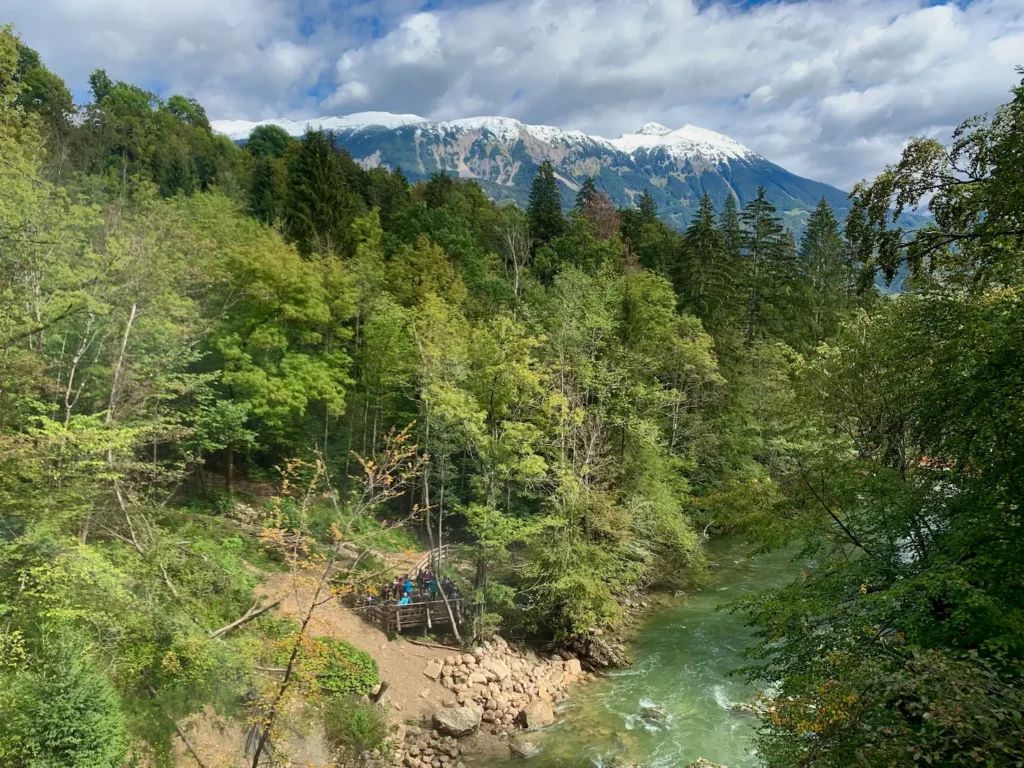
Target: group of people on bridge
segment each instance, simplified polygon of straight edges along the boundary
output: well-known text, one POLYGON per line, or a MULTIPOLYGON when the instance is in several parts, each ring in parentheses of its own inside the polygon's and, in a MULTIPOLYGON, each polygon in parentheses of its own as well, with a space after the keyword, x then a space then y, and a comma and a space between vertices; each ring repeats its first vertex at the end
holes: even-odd
POLYGON ((366 597, 366 604, 371 605, 408 605, 413 603, 433 601, 439 599, 439 593, 443 590, 445 596, 452 600, 463 597, 458 588, 451 579, 446 577, 440 579, 428 569, 419 569, 414 579, 408 574, 380 586, 378 590, 371 590, 366 597))

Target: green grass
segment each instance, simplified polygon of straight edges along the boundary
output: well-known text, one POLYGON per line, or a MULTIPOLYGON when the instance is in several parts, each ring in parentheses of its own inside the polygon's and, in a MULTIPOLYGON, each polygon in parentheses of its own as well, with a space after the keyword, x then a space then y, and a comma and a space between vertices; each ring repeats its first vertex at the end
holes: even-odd
POLYGON ((323 707, 323 719, 325 734, 330 745, 337 754, 342 755, 346 753, 354 755, 373 750, 387 751, 387 741, 389 733, 385 711, 375 705, 364 703, 353 695, 332 697, 323 707))

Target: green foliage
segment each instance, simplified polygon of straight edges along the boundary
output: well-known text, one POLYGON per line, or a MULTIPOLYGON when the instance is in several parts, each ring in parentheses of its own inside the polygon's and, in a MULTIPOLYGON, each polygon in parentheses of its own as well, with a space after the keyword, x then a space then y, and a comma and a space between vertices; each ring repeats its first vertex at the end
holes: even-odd
POLYGON ((698 214, 684 236, 684 257, 675 277, 678 292, 684 306, 703 321, 709 329, 719 329, 735 319, 738 309, 737 272, 741 264, 735 254, 730 254, 726 249, 723 235, 716 227, 714 211, 710 196, 706 194, 701 198, 698 214))
POLYGON ((839 331, 841 321, 858 303, 855 291, 856 275, 850 251, 840 232, 838 224, 828 203, 823 199, 810 217, 801 243, 799 256, 800 268, 806 275, 806 309, 804 314, 810 327, 807 332, 808 341, 812 346, 835 337, 839 331))
POLYGON ((360 754, 369 751, 384 749, 390 734, 386 712, 380 707, 360 701, 356 696, 334 696, 324 704, 322 713, 325 733, 328 742, 339 756, 360 754))
POLYGON ((762 732, 761 752, 776 766, 897 763, 911 753, 953 765, 989 742, 993 760, 1013 753, 1024 611, 1015 513, 1022 490, 1020 246, 1007 229, 1019 214, 1019 95, 989 123, 973 123, 956 150, 984 177, 941 186, 932 199, 937 225, 905 246, 940 271, 917 270, 915 294, 880 303, 852 292, 853 259, 890 272, 898 256, 881 220, 893 194, 908 196, 920 172, 947 180, 947 162, 927 144, 912 144, 903 165, 860 194, 845 239, 826 203, 814 212, 798 253, 764 189, 741 212, 733 195, 718 215, 705 195, 685 236, 657 218, 663 190, 645 191, 631 209, 616 212, 596 181, 582 184, 576 210, 564 219, 553 166, 540 166, 527 211, 495 206, 477 183, 439 173, 412 189, 400 170, 360 168, 329 133, 311 132, 298 142, 271 128, 255 130, 244 151, 212 135, 201 104, 92 74, 92 102, 74 120, 56 77, 6 29, 0 35, 0 310, 0 665, 1 749, 24 765, 61 740, 32 731, 24 712, 106 733, 96 755, 44 764, 114 764, 128 743, 145 742, 166 763, 176 721, 209 707, 231 713, 253 691, 275 690, 253 667, 288 664, 296 647, 295 689, 321 706, 334 744, 359 749, 381 742, 377 717, 340 697, 366 693, 379 679, 371 656, 268 613, 213 640, 210 633, 246 614, 259 582, 282 561, 266 552, 261 522, 306 544, 314 562, 343 535, 362 550, 413 550, 421 538, 454 544, 472 564, 464 635, 506 632, 559 643, 620 619, 624 594, 703 576, 702 530, 743 530, 768 547, 802 536, 821 566, 793 587, 755 599, 744 608, 762 634, 752 673, 779 681, 786 698, 762 732), (367 505, 359 471, 380 462, 390 431, 410 426, 423 467, 412 495, 367 505), (34 691, 75 684, 102 705, 78 719, 34 691), (303 501, 287 491, 269 501, 255 480, 307 481, 313 465, 332 478, 303 501), (81 637, 88 652, 52 677, 51 637, 81 637))
POLYGON ((534 179, 527 210, 532 236, 540 243, 548 242, 561 234, 565 224, 562 212, 559 188, 555 176, 554 169, 550 161, 545 161, 540 166, 534 179))
POLYGON ((302 142, 297 143, 287 157, 288 171, 287 219, 289 233, 304 254, 326 256, 350 253, 354 245, 351 236, 351 226, 355 218, 366 212, 366 206, 358 188, 361 180, 362 171, 346 152, 338 148, 333 133, 309 130, 302 142))
POLYGON ((575 204, 574 208, 581 211, 585 209, 598 192, 596 185, 592 177, 588 176, 584 180, 580 187, 575 199, 575 204))
POLYGON ((314 689, 323 695, 334 697, 352 693, 357 696, 369 693, 380 681, 377 663, 370 654, 360 650, 343 640, 325 637, 312 639, 303 662, 306 673, 312 676, 314 689))
MULTIPOLYGON (((1024 89, 989 122, 971 120, 955 138, 953 152, 925 140, 910 143, 900 163, 857 191, 849 230, 870 275, 877 268, 890 277, 904 260, 915 274, 915 290, 860 313, 794 377, 783 459, 774 466, 781 493, 762 517, 775 540, 781 534, 800 537, 819 565, 803 580, 744 602, 742 609, 759 634, 749 675, 779 681, 779 696, 760 733, 758 748, 772 766, 920 765, 1024 765, 1021 664, 1024 658, 1023 544, 1016 518, 1022 486, 1021 393, 1024 389, 1019 359, 1024 350, 1020 240, 1006 231, 1024 209, 1013 191, 1021 176, 1020 137, 1007 121, 1019 120, 1024 89), (927 192, 937 222, 908 239, 882 230, 891 201, 899 208, 917 205, 927 192), (946 172, 952 166, 973 168, 968 181, 946 172)), ((842 283, 828 278, 842 252, 824 205, 805 244, 827 286, 842 283)))
POLYGON ((6 766, 29 766, 41 768, 120 768, 127 748, 126 725, 119 698, 107 679, 94 668, 91 656, 81 644, 75 644, 70 637, 50 637, 32 661, 0 669, 0 762, 6 766))
POLYGON ((251 132, 246 143, 246 150, 255 158, 282 158, 294 140, 285 130, 275 125, 268 124, 258 126, 251 132))

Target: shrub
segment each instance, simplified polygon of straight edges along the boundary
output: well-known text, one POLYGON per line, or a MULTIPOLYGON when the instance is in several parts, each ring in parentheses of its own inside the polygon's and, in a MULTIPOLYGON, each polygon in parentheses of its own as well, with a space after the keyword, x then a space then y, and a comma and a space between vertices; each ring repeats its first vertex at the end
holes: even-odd
POLYGON ((385 713, 380 707, 360 701, 355 695, 332 696, 323 708, 323 719, 326 738, 332 749, 337 753, 360 753, 377 749, 383 749, 390 734, 385 713))
POLYGON ((379 673, 376 661, 367 653, 356 648, 344 640, 320 637, 314 639, 309 647, 304 666, 315 682, 316 687, 320 692, 330 695, 354 694, 360 695, 369 693, 379 682, 379 673))
POLYGON ((83 656, 81 647, 66 643, 60 647, 44 650, 43 655, 9 675, 0 677, 0 764, 13 766, 30 765, 36 768, 120 768, 126 747, 125 722, 119 698, 107 679, 92 668, 83 656))

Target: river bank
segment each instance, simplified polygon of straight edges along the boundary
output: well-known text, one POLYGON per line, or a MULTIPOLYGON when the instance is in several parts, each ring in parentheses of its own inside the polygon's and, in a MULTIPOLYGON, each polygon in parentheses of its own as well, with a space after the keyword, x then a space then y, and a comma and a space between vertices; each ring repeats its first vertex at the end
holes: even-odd
MULTIPOLYGON (((735 705, 750 700, 757 689, 733 674, 744 663, 743 652, 754 639, 740 617, 722 608, 736 599, 786 583, 806 569, 809 564, 794 561, 792 552, 784 551, 751 557, 748 543, 734 538, 710 543, 713 580, 704 587, 677 598, 654 601, 655 607, 641 615, 622 637, 634 637, 628 648, 635 662, 626 669, 612 671, 573 693, 558 709, 556 723, 531 737, 538 749, 529 762, 530 768, 590 768, 614 765, 641 765, 645 768, 677 768, 702 759, 731 768, 760 768, 753 742, 757 721, 751 714, 735 710, 735 705)), ((497 765, 515 765, 512 760, 497 765)))
MULTIPOLYGON (((393 731, 394 759, 368 759, 358 764, 412 768, 446 768, 521 765, 525 756, 531 768, 591 768, 611 765, 675 768, 703 759, 730 768, 759 768, 760 763, 752 749, 756 719, 734 707, 750 699, 755 689, 730 674, 743 664, 742 653, 752 639, 739 617, 719 609, 732 600, 790 580, 806 567, 783 552, 750 558, 748 545, 735 539, 711 542, 713 582, 683 595, 656 594, 633 597, 622 627, 591 636, 604 648, 633 657, 631 666, 596 674, 571 653, 543 654, 496 638, 468 651, 392 639, 335 600, 315 610, 311 633, 345 639, 373 655, 388 686, 386 702, 393 731)), ((207 765, 245 765, 240 726, 206 716, 187 726, 207 765)), ((332 765, 319 728, 300 729, 289 739, 291 750, 306 765, 332 765)), ((266 599, 280 599, 279 612, 295 616, 310 597, 282 574, 263 583, 266 599)), ((180 754, 180 765, 193 765, 187 755, 180 754)))

